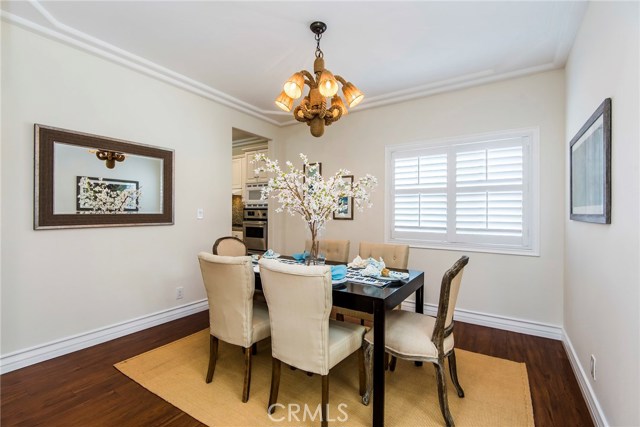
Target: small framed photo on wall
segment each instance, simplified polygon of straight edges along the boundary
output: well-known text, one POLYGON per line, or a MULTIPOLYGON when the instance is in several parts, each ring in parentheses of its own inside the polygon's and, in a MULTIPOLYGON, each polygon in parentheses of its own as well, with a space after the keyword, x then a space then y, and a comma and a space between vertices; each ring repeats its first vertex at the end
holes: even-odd
MULTIPOLYGON (((341 197, 339 201, 339 207, 338 211, 333 213, 333 220, 353 220, 354 201, 352 197, 341 197)), ((354 179, 354 175, 345 175, 341 177, 345 182, 349 183, 349 187, 353 184, 354 179)))
POLYGON ((306 163, 303 167, 303 171, 306 178, 311 178, 316 174, 320 176, 322 175, 322 163, 317 162, 319 163, 310 163, 308 169, 306 163))

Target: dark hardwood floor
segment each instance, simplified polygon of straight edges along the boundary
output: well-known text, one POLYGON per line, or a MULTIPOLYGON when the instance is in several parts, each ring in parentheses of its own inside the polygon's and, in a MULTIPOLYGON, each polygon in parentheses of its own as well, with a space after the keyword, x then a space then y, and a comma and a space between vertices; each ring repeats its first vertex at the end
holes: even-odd
MULTIPOLYGON (((208 324, 208 312, 200 313, 64 356, 47 361, 0 376, 1 425, 5 427, 14 426, 136 426, 203 426, 199 422, 133 382, 114 368, 113 364, 206 328, 208 324)), ((589 426, 593 424, 561 342, 537 337, 457 322, 455 329, 456 347, 527 364, 536 426, 589 426)))

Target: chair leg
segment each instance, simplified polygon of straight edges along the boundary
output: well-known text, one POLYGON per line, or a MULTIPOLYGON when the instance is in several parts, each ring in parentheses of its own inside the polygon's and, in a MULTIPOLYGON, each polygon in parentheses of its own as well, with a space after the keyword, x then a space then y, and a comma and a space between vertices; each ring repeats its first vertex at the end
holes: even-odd
POLYGON ((441 411, 447 427, 451 427, 455 426, 455 424, 449 410, 448 403, 446 387, 446 379, 444 369, 444 356, 438 363, 434 363, 434 365, 436 372, 438 391, 438 395, 440 407, 441 411))
POLYGON ((363 344, 357 351, 358 356, 359 374, 359 394, 362 398, 366 391, 366 382, 365 359, 365 351, 364 347, 365 343, 364 341, 363 344))
POLYGON ((242 402, 245 403, 247 402, 249 398, 251 378, 251 367, 252 351, 251 347, 249 347, 244 349, 245 361, 245 371, 243 389, 242 402))
POLYGON ((279 389, 280 376, 281 366, 281 361, 273 357, 272 362, 272 373, 270 393, 268 409, 268 413, 272 415, 275 410, 275 403, 277 402, 277 398, 279 389))
POLYGON ((218 338, 210 334, 210 353, 209 364, 206 379, 206 383, 211 383, 214 374, 217 356, 218 348, 218 338))
POLYGON ((322 375, 322 398, 321 417, 322 415, 321 422, 321 427, 328 427, 328 418, 329 384, 329 375, 322 375))
POLYGON ((396 367, 397 359, 397 357, 395 356, 391 356, 391 358, 389 366, 389 370, 392 372, 394 372, 396 367))
POLYGON ((456 389, 457 393, 460 398, 464 398, 464 392, 461 386, 460 386, 457 374, 457 366, 456 361, 455 352, 456 351, 452 350, 448 357, 449 365, 449 369, 452 381, 456 389))
POLYGON ((372 390, 372 377, 373 373, 372 369, 373 359, 373 345, 365 341, 363 344, 364 348, 364 360, 366 379, 366 389, 364 394, 362 397, 362 401, 363 405, 368 406, 370 402, 371 398, 372 390))

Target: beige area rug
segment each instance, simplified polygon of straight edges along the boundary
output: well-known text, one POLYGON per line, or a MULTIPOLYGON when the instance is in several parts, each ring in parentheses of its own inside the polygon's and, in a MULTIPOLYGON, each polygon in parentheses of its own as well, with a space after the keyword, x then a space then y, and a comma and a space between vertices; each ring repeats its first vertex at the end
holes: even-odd
MULTIPOLYGON (((243 376, 243 356, 240 348, 221 342, 213 383, 205 384, 209 353, 209 337, 207 329, 177 341, 116 364, 116 368, 153 393, 205 424, 211 426, 236 426, 319 425, 319 408, 321 397, 321 383, 318 374, 310 377, 298 370, 292 371, 283 364, 278 401, 281 405, 270 418, 266 412, 269 395, 271 371, 271 352, 268 339, 258 345, 258 354, 253 357, 252 379, 249 402, 241 403, 243 376)), ((450 408, 457 426, 534 426, 534 421, 526 365, 461 350, 456 350, 458 375, 465 394, 465 398, 459 399, 450 380, 448 384, 450 408)), ((396 372, 386 374, 386 387, 385 426, 445 425, 438 404, 435 374, 431 363, 417 368, 410 362, 398 360, 396 372)), ((354 354, 332 369, 329 378, 329 422, 335 426, 369 426, 372 422, 371 405, 367 407, 361 404, 358 392, 357 358, 354 354)))

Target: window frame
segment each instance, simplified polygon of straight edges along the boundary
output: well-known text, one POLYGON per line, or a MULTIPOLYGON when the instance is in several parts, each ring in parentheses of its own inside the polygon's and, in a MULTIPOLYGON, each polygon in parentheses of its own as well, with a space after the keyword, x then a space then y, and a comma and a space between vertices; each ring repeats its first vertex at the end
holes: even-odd
MULTIPOLYGON (((534 127, 499 131, 397 144, 386 144, 385 149, 385 218, 384 222, 385 230, 385 239, 386 243, 406 244, 418 248, 519 255, 532 256, 540 256, 539 251, 540 218, 539 167, 539 127, 534 127), (458 146, 486 142, 485 147, 495 141, 509 138, 526 138, 523 155, 523 231, 525 244, 521 245, 480 242, 456 242, 448 241, 448 233, 444 232, 444 241, 399 237, 393 236, 394 206, 395 194, 393 168, 393 154, 411 151, 443 149, 449 151, 452 146, 458 146)), ((455 178, 455 169, 448 164, 448 179, 445 191, 448 195, 452 192, 451 185, 453 185, 453 193, 456 193, 455 181, 451 181, 452 171, 455 178)), ((455 216, 455 210, 447 209, 447 227, 450 227, 455 216)), ((455 200, 451 201, 447 196, 447 206, 455 205, 455 200)))

